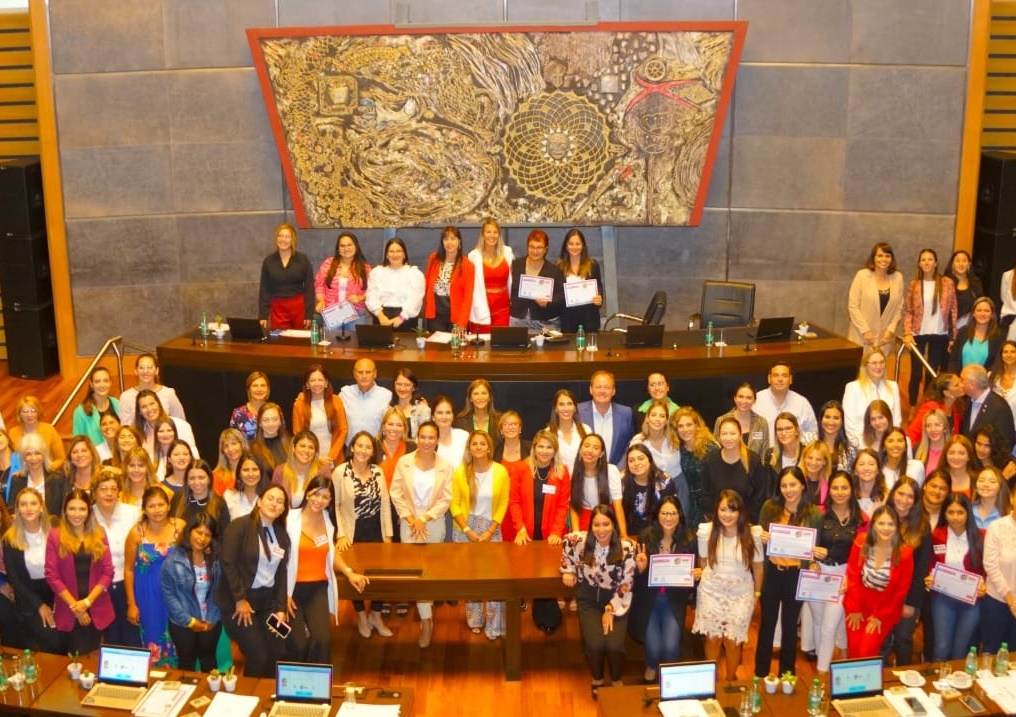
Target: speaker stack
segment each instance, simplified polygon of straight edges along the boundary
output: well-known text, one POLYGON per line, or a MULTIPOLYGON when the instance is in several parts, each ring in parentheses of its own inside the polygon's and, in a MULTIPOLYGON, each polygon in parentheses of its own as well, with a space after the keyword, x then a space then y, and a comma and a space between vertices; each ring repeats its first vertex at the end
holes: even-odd
POLYGON ((0 160, 0 295, 2 299, 9 371, 9 375, 42 380, 59 372, 59 363, 45 221, 41 168, 38 160, 0 160))
POLYGON ((1002 274, 1016 266, 1016 152, 982 152, 981 159, 973 252, 973 271, 981 279, 986 293, 1000 306, 1000 287, 1002 274))

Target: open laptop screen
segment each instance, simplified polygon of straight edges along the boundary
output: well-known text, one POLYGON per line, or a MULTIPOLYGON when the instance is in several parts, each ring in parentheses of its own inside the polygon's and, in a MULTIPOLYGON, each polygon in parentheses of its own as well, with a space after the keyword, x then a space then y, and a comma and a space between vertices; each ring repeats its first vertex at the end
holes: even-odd
POLYGON ((283 662, 277 662, 276 696, 277 700, 313 702, 318 703, 329 702, 331 698, 332 676, 332 666, 327 664, 283 662))
POLYGON ((712 661, 702 661, 698 662, 668 663, 661 664, 659 669, 660 691, 660 700, 695 699, 706 699, 715 697, 716 689, 716 663, 712 661))
POLYGON ((881 695, 883 691, 883 660, 879 657, 848 660, 833 661, 830 666, 830 694, 831 698, 863 697, 877 695, 881 695))
POLYGON ((149 676, 149 669, 151 654, 148 650, 105 645, 101 645, 99 649, 98 681, 105 683, 111 683, 129 685, 147 685, 149 676))

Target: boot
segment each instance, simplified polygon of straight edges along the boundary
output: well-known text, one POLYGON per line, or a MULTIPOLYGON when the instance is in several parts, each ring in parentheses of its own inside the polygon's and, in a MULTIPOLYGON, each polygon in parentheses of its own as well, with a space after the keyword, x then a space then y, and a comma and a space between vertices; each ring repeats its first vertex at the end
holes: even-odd
POLYGON ((366 615, 364 611, 357 611, 358 627, 358 631, 362 638, 369 638, 371 635, 371 628, 366 615))
POLYGON ((385 625, 381 614, 377 611, 372 611, 367 618, 367 622, 370 628, 374 628, 381 637, 392 637, 393 635, 392 631, 385 625))

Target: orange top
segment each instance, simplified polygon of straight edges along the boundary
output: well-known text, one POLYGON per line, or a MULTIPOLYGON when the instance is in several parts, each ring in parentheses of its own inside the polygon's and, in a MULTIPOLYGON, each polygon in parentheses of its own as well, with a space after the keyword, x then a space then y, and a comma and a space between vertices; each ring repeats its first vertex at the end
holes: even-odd
POLYGON ((312 538, 301 532, 298 549, 299 553, 295 582, 318 582, 327 580, 327 568, 329 545, 326 536, 322 535, 325 539, 318 546, 312 538))

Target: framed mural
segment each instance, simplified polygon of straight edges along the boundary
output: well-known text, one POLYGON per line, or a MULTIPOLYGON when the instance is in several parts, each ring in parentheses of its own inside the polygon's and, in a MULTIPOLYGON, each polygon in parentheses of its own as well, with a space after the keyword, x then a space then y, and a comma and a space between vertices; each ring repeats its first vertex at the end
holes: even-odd
POLYGON ((405 29, 392 26, 248 29, 247 34, 298 222, 303 228, 428 226, 479 222, 490 215, 503 224, 687 225, 699 222, 746 31, 744 22, 606 23, 582 27, 405 29))

